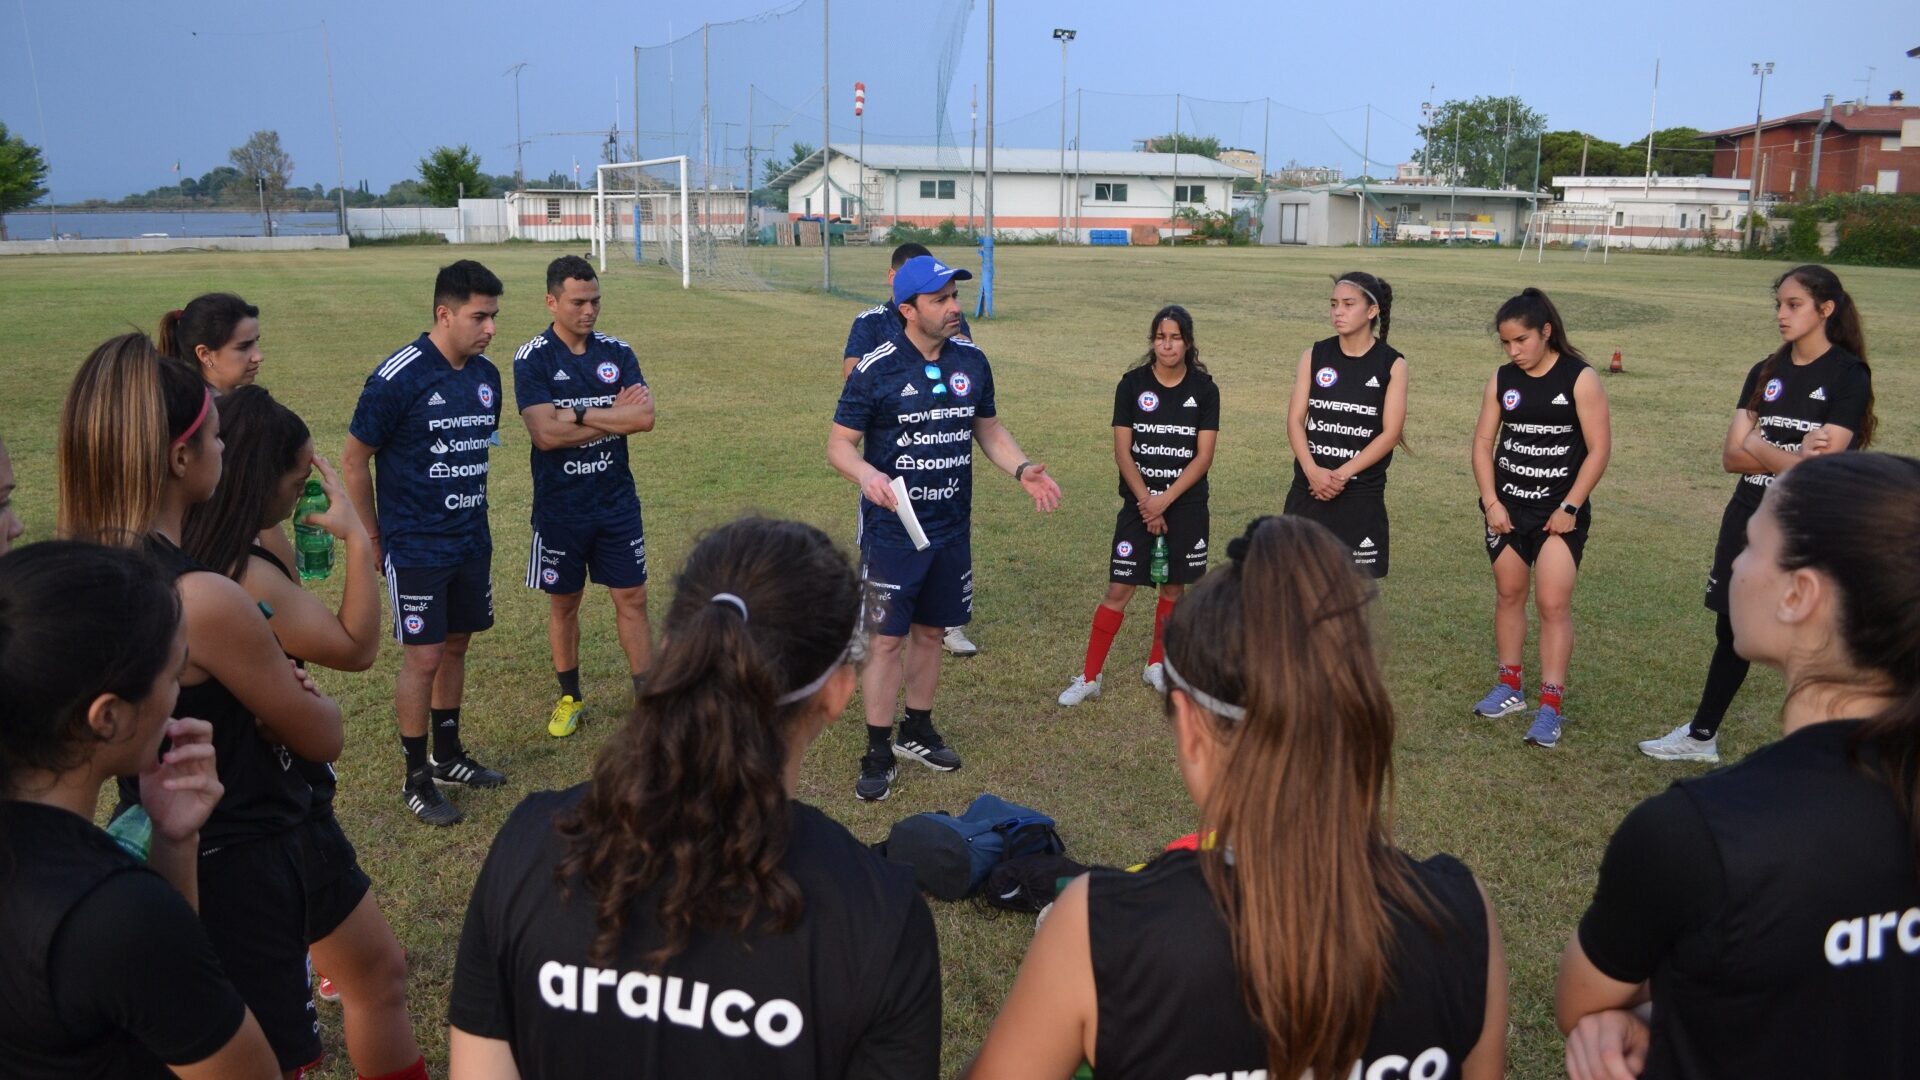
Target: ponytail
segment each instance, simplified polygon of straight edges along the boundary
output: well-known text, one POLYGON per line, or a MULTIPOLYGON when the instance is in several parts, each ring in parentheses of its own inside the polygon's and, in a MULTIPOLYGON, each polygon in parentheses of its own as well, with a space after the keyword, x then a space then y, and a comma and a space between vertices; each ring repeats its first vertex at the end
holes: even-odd
POLYGON ((800 919, 805 901, 796 882, 780 867, 787 850, 790 814, 784 782, 791 725, 809 709, 816 683, 845 660, 862 605, 859 580, 823 532, 799 523, 749 518, 719 528, 699 542, 679 577, 651 675, 625 726, 610 738, 595 759, 590 787, 580 804, 556 823, 566 849, 555 874, 564 891, 582 886, 596 901, 595 962, 611 963, 620 951, 635 898, 658 885, 661 891, 654 917, 663 941, 644 961, 657 969, 685 948, 697 928, 734 933, 789 931, 800 919))
MULTIPOLYGON (((1775 294, 1785 282, 1792 279, 1806 289, 1816 305, 1832 302, 1835 307, 1825 320, 1825 331, 1829 342, 1853 354, 1865 365, 1868 359, 1866 338, 1857 306, 1834 272, 1819 264, 1806 264, 1792 268, 1777 278, 1772 287, 1775 294)), ((1751 394, 1744 407, 1749 412, 1757 413, 1764 399, 1764 388, 1782 363, 1790 362, 1791 346, 1784 343, 1763 361, 1751 394)), ((1863 450, 1869 448, 1877 428, 1872 385, 1869 377, 1866 407, 1849 449, 1863 450)))
POLYGON ((158 348, 162 354, 192 363, 199 368, 198 349, 203 347, 215 352, 229 343, 243 320, 258 317, 259 309, 236 295, 228 293, 209 293, 196 297, 183 308, 170 311, 163 316, 158 327, 158 348))
POLYGON ((1175 609, 1164 632, 1168 667, 1202 695, 1245 715, 1236 720, 1209 713, 1226 754, 1205 821, 1225 842, 1200 854, 1206 882, 1227 921, 1246 1007, 1265 1033, 1269 1076, 1344 1076, 1364 1049, 1378 1006, 1391 989, 1392 909, 1438 929, 1429 904, 1391 841, 1387 818, 1392 786, 1393 709, 1384 691, 1366 614, 1373 588, 1355 570, 1345 549, 1324 527, 1298 516, 1260 518, 1229 546, 1230 565, 1206 577, 1175 609))
POLYGON ((1390 323, 1393 295, 1391 287, 1386 280, 1375 275, 1359 271, 1352 271, 1339 275, 1335 280, 1336 285, 1343 282, 1351 284, 1360 289, 1378 310, 1374 335, 1382 342, 1387 342, 1390 323))
POLYGON ((61 411, 57 453, 59 497, 57 532, 62 537, 129 547, 140 542, 157 516, 167 474, 167 452, 175 440, 194 431, 210 407, 208 389, 195 368, 159 353, 146 334, 134 333, 110 339, 95 349, 76 373, 61 411))
POLYGON ((1550 298, 1539 288, 1529 286, 1502 304, 1494 319, 1495 330, 1504 323, 1516 320, 1529 329, 1537 330, 1548 327, 1547 344, 1558 355, 1572 357, 1586 363, 1586 356, 1571 344, 1563 319, 1550 298))

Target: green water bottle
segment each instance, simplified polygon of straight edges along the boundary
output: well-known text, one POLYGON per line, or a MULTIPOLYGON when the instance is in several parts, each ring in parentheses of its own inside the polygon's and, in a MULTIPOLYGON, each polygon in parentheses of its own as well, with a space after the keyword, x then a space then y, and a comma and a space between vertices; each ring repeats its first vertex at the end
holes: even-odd
POLYGON ((309 514, 324 513, 331 505, 318 479, 308 479, 294 512, 295 547, 297 570, 301 580, 323 579, 329 576, 333 560, 334 538, 324 527, 304 523, 309 514))
POLYGON ((143 862, 148 860, 151 848, 152 822, 142 806, 134 805, 108 823, 106 831, 128 854, 143 862))
POLYGON ((1165 533, 1156 537, 1150 556, 1149 574, 1151 582, 1157 585, 1167 583, 1169 576, 1169 553, 1165 533))

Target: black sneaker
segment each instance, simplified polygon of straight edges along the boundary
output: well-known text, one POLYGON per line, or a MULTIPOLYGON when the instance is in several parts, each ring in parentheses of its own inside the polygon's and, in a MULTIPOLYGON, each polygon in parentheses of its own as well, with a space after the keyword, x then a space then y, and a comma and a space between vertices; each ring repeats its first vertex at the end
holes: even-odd
POLYGON ((897 765, 885 749, 870 746, 861 759, 860 774, 855 786, 856 799, 872 802, 884 801, 891 793, 892 783, 897 774, 897 765))
POLYGON ((493 788, 502 786, 507 782, 504 774, 481 764, 463 749, 458 755, 444 762, 435 761, 430 755, 429 766, 434 780, 440 783, 456 784, 477 788, 493 788))
POLYGON ((441 795, 429 769, 420 769, 409 774, 403 787, 403 804, 420 820, 433 826, 450 826, 462 820, 463 813, 441 795))
POLYGON ((930 724, 923 729, 910 732, 906 725, 901 726, 897 740, 893 747, 894 754, 899 758, 915 761, 935 771, 945 772, 959 769, 962 763, 959 754, 946 744, 930 724))

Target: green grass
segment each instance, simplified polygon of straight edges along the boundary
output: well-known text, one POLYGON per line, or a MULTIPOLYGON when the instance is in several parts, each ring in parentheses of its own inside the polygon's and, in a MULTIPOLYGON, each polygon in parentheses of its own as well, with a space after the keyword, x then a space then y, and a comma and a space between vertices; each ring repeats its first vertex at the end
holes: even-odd
MULTIPOLYGON (((869 841, 915 810, 957 809, 983 789, 1048 810, 1079 860, 1131 864, 1194 825, 1156 699, 1135 678, 1151 628, 1150 601, 1138 601, 1114 648, 1106 696, 1070 712, 1052 700, 1078 666, 1104 575, 1115 497, 1108 410, 1116 376, 1143 351, 1151 311, 1173 301, 1195 312, 1199 347, 1223 389, 1223 423, 1211 499, 1217 540, 1280 505, 1289 475, 1283 415, 1295 358, 1325 327, 1329 275, 1358 266, 1388 277, 1397 292, 1391 340, 1410 357, 1409 453, 1396 455, 1388 497, 1397 549, 1377 610, 1379 640, 1399 717, 1397 839, 1412 852, 1452 851, 1478 872, 1497 904, 1513 975, 1512 1073, 1558 1076, 1562 1052, 1550 1018, 1554 960, 1586 903, 1604 843, 1627 808, 1689 770, 1646 761, 1631 746, 1689 715, 1711 646, 1710 619, 1698 603, 1718 516, 1734 482, 1718 469, 1718 446, 1745 368, 1775 344, 1767 288, 1781 263, 1616 255, 1609 266, 1553 252, 1542 266, 1500 251, 1016 248, 1000 254, 998 317, 975 331, 995 365, 1001 414, 1033 459, 1048 463, 1067 496, 1059 514, 1041 518, 1007 477, 982 467, 976 493, 977 659, 947 662, 936 715, 969 764, 953 776, 908 770, 887 804, 859 805, 850 794, 861 738, 858 703, 814 747, 800 793, 869 841), (1486 326, 1497 303, 1528 283, 1545 287, 1561 306, 1574 342, 1599 361, 1622 349, 1628 373, 1604 379, 1615 421, 1615 460, 1595 495, 1595 524, 1574 606, 1577 631, 1564 747, 1547 754, 1522 747, 1523 720, 1475 722, 1466 713, 1491 676, 1491 585, 1465 452, 1482 385, 1500 359, 1486 326)), ((497 358, 546 325, 539 297, 545 262, 572 246, 514 245, 483 249, 0 259, 9 330, 0 341, 0 430, 13 452, 29 539, 51 535, 54 513, 53 444, 60 402, 73 369, 93 344, 212 288, 235 290, 263 308, 265 383, 309 421, 323 450, 336 451, 365 373, 426 325, 432 271, 455 254, 483 259, 506 280, 497 358)), ((681 291, 666 272, 620 264, 606 274, 604 329, 634 342, 659 403, 659 429, 634 439, 634 469, 647 514, 660 612, 676 568, 701 531, 749 509, 808 520, 851 543, 854 491, 823 463, 847 323, 862 301, 816 293, 681 291)), ((412 1002, 431 1063, 445 1063, 444 1015, 457 935, 472 877, 494 832, 523 791, 578 783, 625 696, 625 675, 604 594, 586 603, 583 675, 592 718, 579 737, 555 742, 543 730, 553 696, 542 597, 520 588, 530 496, 525 432, 510 420, 492 478, 498 623, 470 653, 468 741, 513 779, 506 792, 456 794, 469 820, 446 832, 415 825, 398 802, 399 760, 389 701, 398 652, 390 645, 371 674, 321 676, 349 717, 338 808, 413 963, 412 1002)), ((1030 937, 1031 920, 964 903, 935 905, 944 961, 946 1065, 956 1071, 982 1039, 1030 937)), ((1883 447, 1912 452, 1917 444, 1920 276, 1910 271, 1846 269, 1872 339, 1883 447)), ((1721 738, 1734 758, 1772 737, 1779 680, 1757 671, 1721 738)), ((885 277, 884 250, 834 249, 836 279, 870 300, 885 277)), ((818 250, 773 252, 786 279, 818 278, 818 250)), ((351 1076, 338 1040, 337 1011, 326 1007, 330 1078, 351 1076)))

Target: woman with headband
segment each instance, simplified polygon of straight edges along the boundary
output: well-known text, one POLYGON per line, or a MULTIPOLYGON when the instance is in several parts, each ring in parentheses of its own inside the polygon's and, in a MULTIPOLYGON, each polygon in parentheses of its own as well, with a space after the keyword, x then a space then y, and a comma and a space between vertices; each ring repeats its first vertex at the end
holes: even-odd
POLYGON ((1293 478, 1283 512, 1312 519, 1328 527, 1347 547, 1355 565, 1374 578, 1385 578, 1389 568, 1389 523, 1383 495, 1395 445, 1402 445, 1407 398, 1407 361, 1387 343, 1393 295, 1387 281, 1357 270, 1336 278, 1329 303, 1334 336, 1317 342, 1301 353, 1288 408, 1287 431, 1294 458, 1293 478))
POLYGON ((589 783, 528 797, 502 828, 474 887, 459 947, 451 999, 451 1073, 457 1078, 615 1075, 932 1078, 939 1067, 941 1001, 937 947, 931 917, 909 874, 878 859, 839 824, 794 798, 805 750, 847 706, 857 681, 853 663, 863 596, 857 576, 823 533, 800 523, 745 518, 705 536, 679 575, 650 678, 626 725, 601 748, 589 783))
POLYGON ((183 308, 170 311, 160 321, 157 345, 162 353, 193 365, 216 393, 224 394, 255 381, 261 363, 259 309, 233 294, 210 293, 196 297, 183 308))
POLYGON ((1395 847, 1388 827, 1395 717, 1376 662, 1367 614, 1372 588, 1351 565, 1347 546, 1318 524, 1289 516, 1260 519, 1228 546, 1229 565, 1206 576, 1175 609, 1166 629, 1166 707, 1179 766, 1206 838, 1196 849, 1168 852, 1138 873, 1098 869, 1068 886, 1037 933, 970 1076, 1067 1079, 1084 1060, 1099 1077, 1194 1076, 1496 1078, 1503 1072, 1507 1015, 1505 962, 1491 907, 1468 868, 1447 855, 1416 861, 1395 847))
MULTIPOLYGON (((299 828, 309 812, 310 789, 289 756, 332 762, 342 748, 341 711, 290 665, 258 605, 237 583, 198 564, 180 549, 186 510, 211 498, 222 473, 220 418, 211 391, 188 364, 160 355, 145 334, 129 334, 102 343, 79 368, 62 410, 58 437, 59 533, 64 537, 152 552, 177 587, 188 644, 177 712, 210 722, 222 795, 199 835, 200 916, 223 967, 260 1023, 284 1073, 292 1074, 321 1055, 306 967, 306 905, 299 828)), ((141 787, 123 778, 120 789, 123 804, 138 804, 141 787)))

